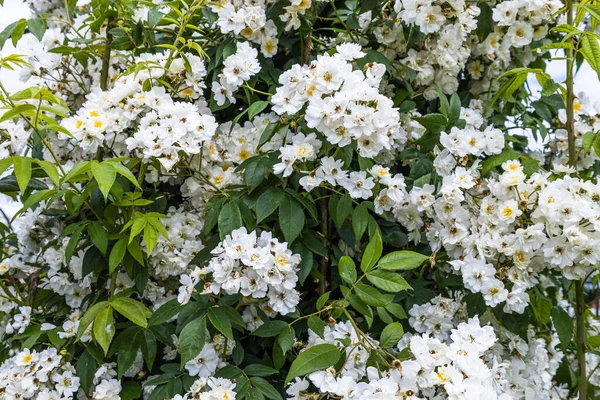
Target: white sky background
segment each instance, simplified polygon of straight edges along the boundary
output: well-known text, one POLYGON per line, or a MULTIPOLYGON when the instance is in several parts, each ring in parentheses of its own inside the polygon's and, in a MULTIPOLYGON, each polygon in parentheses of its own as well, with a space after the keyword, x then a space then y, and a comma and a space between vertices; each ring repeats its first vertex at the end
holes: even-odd
MULTIPOLYGON (((576 75, 575 84, 575 93, 585 92, 593 101, 600 102, 600 82, 595 72, 586 64, 576 75)), ((4 5, 0 7, 0 32, 9 24, 21 18, 27 18, 29 15, 29 10, 22 0, 4 0, 4 5)), ((10 71, 0 70, 0 78, 5 87, 10 91, 17 91, 22 85, 19 81, 17 73, 10 71)), ((558 82, 563 81, 565 76, 565 64, 561 61, 550 62, 548 67, 548 71, 554 78, 558 82)), ((6 196, 0 194, 0 208, 9 215, 12 215, 15 211, 19 209, 19 205, 6 196)), ((8 40, 1 52, 2 55, 14 53, 14 48, 10 40, 8 40)), ((530 79, 529 84, 533 90, 539 89, 536 79, 530 79)))

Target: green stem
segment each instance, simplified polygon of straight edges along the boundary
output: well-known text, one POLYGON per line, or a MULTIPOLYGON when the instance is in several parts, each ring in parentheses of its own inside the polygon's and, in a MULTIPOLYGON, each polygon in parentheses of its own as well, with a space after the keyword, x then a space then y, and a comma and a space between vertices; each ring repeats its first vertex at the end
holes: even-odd
MULTIPOLYGON (((575 282, 576 308, 575 306, 576 322, 576 353, 578 364, 578 388, 579 400, 587 400, 587 380, 585 356, 586 351, 585 336, 585 310, 584 289, 585 279, 581 279, 575 282)), ((575 144, 574 121, 574 48, 569 48, 566 52, 566 85, 567 89, 565 105, 567 118, 566 125, 568 136, 568 143, 569 165, 575 168, 577 161, 577 154, 575 144)), ((567 24, 573 26, 573 0, 566 0, 567 24)))

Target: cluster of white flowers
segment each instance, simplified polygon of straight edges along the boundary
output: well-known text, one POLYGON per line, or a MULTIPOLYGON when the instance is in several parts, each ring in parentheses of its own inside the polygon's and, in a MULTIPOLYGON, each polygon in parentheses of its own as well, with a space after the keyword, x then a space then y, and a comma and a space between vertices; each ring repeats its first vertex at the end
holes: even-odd
POLYGON ((217 105, 221 106, 228 100, 235 105, 236 101, 234 94, 240 86, 241 86, 253 76, 260 72, 261 67, 258 58, 258 52, 246 42, 237 42, 236 52, 225 59, 223 63, 223 68, 219 76, 219 81, 214 81, 212 85, 212 90, 217 105))
POLYGON ((288 248, 286 243, 280 243, 277 238, 273 237, 271 232, 263 231, 259 237, 255 231, 248 233, 246 228, 240 228, 235 230, 229 235, 212 251, 213 257, 207 267, 195 269, 191 274, 182 276, 178 299, 180 303, 187 303, 190 299, 195 287, 207 275, 204 293, 218 294, 222 291, 228 294, 240 293, 255 299, 262 299, 267 298, 267 304, 272 310, 283 315, 293 312, 299 301, 299 295, 295 288, 298 278, 297 274, 300 256, 291 252, 288 248))
POLYGON ((7 399, 35 399, 40 400, 63 399, 73 399, 79 389, 80 378, 75 375, 75 370, 69 362, 62 361, 62 357, 54 347, 37 352, 24 349, 0 364, 0 397, 7 399))
MULTIPOLYGON (((98 89, 88 95, 85 103, 78 111, 76 115, 63 121, 62 125, 70 132, 85 155, 95 154, 100 146, 108 145, 120 155, 127 155, 127 151, 133 151, 145 159, 157 158, 166 170, 170 170, 179 160, 180 153, 191 155, 200 153, 202 142, 209 140, 215 133, 217 126, 215 119, 205 107, 185 102, 174 101, 169 93, 163 88, 153 87, 148 91, 143 91, 143 83, 153 75, 149 72, 163 71, 162 67, 154 67, 134 75, 124 75, 117 80, 111 89, 105 92, 98 89)), ((203 62, 199 57, 189 54, 187 58, 192 66, 194 73, 189 75, 182 60, 177 60, 171 64, 168 73, 174 76, 182 76, 183 83, 176 95, 182 97, 197 98, 203 85, 200 80, 205 74, 203 62)), ((149 57, 143 57, 137 61, 150 63, 149 57)), ((154 64, 158 62, 155 56, 154 64)))
POLYGON ((380 371, 367 365, 369 350, 363 347, 364 342, 376 347, 379 343, 363 333, 359 334, 349 322, 339 322, 332 326, 325 326, 323 337, 310 330, 307 348, 324 343, 334 344, 347 352, 344 366, 339 372, 332 368, 312 373, 289 384, 287 391, 289 400, 306 400, 316 393, 311 384, 316 388, 317 393, 333 395, 343 399, 375 400, 400 397, 413 400, 428 399, 461 400, 487 397, 491 399, 508 400, 525 398, 534 400, 561 399, 567 393, 566 388, 553 386, 552 378, 564 355, 557 349, 558 341, 555 333, 550 343, 530 335, 528 341, 499 326, 480 323, 479 317, 468 318, 465 302, 439 296, 427 303, 413 306, 409 312, 411 316, 409 322, 418 334, 405 334, 398 344, 398 350, 409 349, 412 356, 409 360, 399 361, 388 370, 380 371))
POLYGON ((526 290, 537 284, 540 272, 549 267, 557 269, 569 279, 582 279, 600 259, 599 245, 600 211, 597 200, 600 195, 600 185, 567 176, 557 179, 549 173, 535 173, 527 178, 522 164, 516 159, 502 163, 503 173, 486 181, 480 179, 480 164, 476 161, 469 169, 458 164, 460 156, 481 151, 452 148, 440 151, 434 163, 437 173, 443 178, 438 186, 426 184, 421 187, 415 186, 408 192, 401 186, 392 197, 389 189, 381 190, 375 201, 377 213, 389 212, 409 230, 411 239, 421 241, 422 229, 426 223, 425 235, 434 252, 444 248, 453 260, 449 262, 462 277, 466 288, 483 294, 486 304, 492 307, 505 302, 504 311, 522 313, 528 304, 529 297, 526 290))
POLYGON ((195 381, 187 392, 183 395, 177 395, 171 399, 174 400, 188 400, 192 399, 205 400, 233 400, 236 398, 236 394, 234 390, 236 386, 236 383, 228 379, 210 377, 212 378, 201 378, 195 381))
POLYGON ((467 66, 467 71, 472 79, 471 90, 475 93, 484 93, 498 85, 496 78, 506 70, 506 66, 514 64, 513 60, 520 59, 520 65, 528 66, 535 58, 529 46, 534 41, 540 41, 546 37, 550 24, 556 13, 564 5, 558 0, 538 0, 534 1, 516 0, 497 1, 492 12, 492 18, 494 22, 494 30, 481 42, 473 36, 471 47, 473 54, 467 66))
MULTIPOLYGON (((378 342, 372 338, 368 337, 366 342, 371 347, 365 348, 362 334, 356 331, 350 321, 336 323, 332 326, 326 325, 322 336, 309 329, 309 336, 308 343, 304 350, 316 345, 328 343, 336 346, 346 351, 346 362, 338 375, 333 367, 309 374, 307 378, 297 378, 287 387, 288 400, 304 400, 309 398, 307 390, 311 382, 321 393, 326 393, 346 399, 352 398, 352 394, 358 394, 357 382, 367 374, 367 363, 371 349, 377 348, 378 342)), ((363 396, 357 398, 363 399, 363 396)))
POLYGON ((227 122, 220 125, 211 141, 204 143, 204 148, 201 159, 197 156, 193 159, 191 164, 194 168, 203 172, 203 177, 188 177, 181 187, 182 195, 186 197, 195 208, 202 208, 203 204, 219 190, 223 190, 229 186, 243 183, 241 172, 237 171, 233 166, 239 165, 249 158, 261 152, 271 151, 278 148, 286 132, 276 133, 271 140, 263 145, 258 152, 257 149, 261 135, 269 124, 278 121, 275 113, 266 113, 254 117, 253 122, 247 121, 242 125, 227 122))
MULTIPOLYGON (((477 28, 477 18, 480 13, 480 9, 474 5, 461 0, 448 2, 435 0, 396 0, 394 9, 398 15, 398 22, 410 26, 415 26, 425 35, 421 45, 417 49, 411 48, 401 61, 416 72, 416 84, 426 87, 424 95, 428 100, 437 97, 434 89, 441 89, 445 94, 450 94, 458 89, 458 76, 465 65, 470 55, 470 50, 466 43, 470 34, 477 28)), ((406 52, 406 41, 400 25, 399 29, 390 29, 384 32, 378 32, 382 39, 381 43, 388 45, 393 49, 401 54, 406 52), (393 43, 399 41, 401 44, 393 43)))
POLYGON ((181 206, 180 208, 170 207, 167 213, 167 217, 163 221, 164 227, 168 234, 168 238, 159 235, 156 245, 149 258, 149 263, 152 268, 152 275, 158 278, 166 278, 174 276, 178 276, 189 271, 189 265, 196 253, 203 249, 204 246, 200 238, 204 222, 200 217, 198 212, 185 211, 181 206))
POLYGON ((218 15, 217 24, 223 34, 231 33, 242 36, 256 44, 260 45, 262 54, 266 57, 273 57, 277 52, 278 39, 275 23, 266 17, 267 4, 272 1, 261 0, 259 1, 241 0, 223 0, 215 4, 209 5, 210 9, 218 15))
POLYGON ((406 140, 404 132, 400 129, 399 112, 393 105, 393 101, 379 93, 379 86, 386 69, 384 65, 376 63, 367 63, 365 72, 353 69, 352 61, 365 55, 360 45, 348 43, 336 47, 337 53, 331 56, 326 53, 320 56, 308 66, 294 65, 279 77, 280 86, 272 97, 273 111, 279 114, 297 114, 307 103, 305 119, 308 127, 316 129, 323 134, 330 143, 342 147, 355 142, 360 156, 372 158, 384 150, 400 149, 406 140))
MULTIPOLYGON (((479 121, 474 125, 470 124, 467 120, 467 126, 463 129, 452 127, 449 133, 441 132, 440 144, 453 155, 459 157, 464 157, 468 155, 473 155, 477 157, 484 155, 492 155, 501 153, 504 147, 504 136, 501 130, 495 128, 491 125, 487 126, 483 131, 479 129, 479 121)), ((461 108, 461 117, 472 117, 475 115, 477 120, 483 120, 477 110, 461 108)))
MULTIPOLYGON (((121 398, 119 395, 123 388, 121 382, 117 379, 116 363, 112 362, 103 364, 95 371, 92 383, 92 394, 91 398, 95 400, 120 400, 121 398)), ((138 363, 138 360, 135 360, 134 365, 138 363)), ((127 376, 132 376, 131 374, 127 374, 127 376)))

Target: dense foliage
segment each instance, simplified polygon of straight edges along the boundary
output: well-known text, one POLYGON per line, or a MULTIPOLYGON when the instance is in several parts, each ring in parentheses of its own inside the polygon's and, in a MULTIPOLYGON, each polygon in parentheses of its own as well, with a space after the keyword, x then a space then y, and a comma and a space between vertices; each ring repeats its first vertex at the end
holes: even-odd
POLYGON ((386 400, 583 399, 600 397, 600 322, 586 305, 594 302, 596 293, 584 287, 596 282, 600 251, 600 106, 573 92, 574 70, 585 62, 600 74, 599 6, 595 0, 575 4, 553 0, 362 0, 223 0, 214 3, 201 0, 30 0, 33 18, 16 21, 0 33, 0 46, 11 40, 17 54, 1 53, 0 68, 18 70, 25 89, 11 94, 0 81, 0 156, 0 191, 22 202, 23 208, 3 225, 0 252, 0 399, 21 399, 386 400), (552 58, 566 66, 566 82, 555 82, 545 69, 552 58), (530 91, 527 78, 538 81, 541 92, 530 91), (543 150, 531 151, 530 139, 543 143, 543 150))

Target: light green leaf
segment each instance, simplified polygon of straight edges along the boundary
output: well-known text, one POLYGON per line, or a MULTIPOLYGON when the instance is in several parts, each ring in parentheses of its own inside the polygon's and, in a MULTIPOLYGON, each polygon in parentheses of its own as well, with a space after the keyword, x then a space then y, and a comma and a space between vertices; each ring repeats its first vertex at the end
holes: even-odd
POLYGON ((116 177, 116 171, 114 167, 111 163, 104 163, 92 162, 91 166, 91 170, 93 175, 97 182, 100 190, 104 196, 106 202, 109 193, 115 181, 116 177))
POLYGON ((351 285, 356 281, 357 275, 356 266, 354 262, 350 257, 346 256, 342 256, 338 263, 338 268, 340 277, 347 283, 351 285))
POLYGON ((424 262, 429 259, 429 257, 409 250, 401 250, 403 251, 398 251, 387 254, 379 260, 378 267, 387 270, 409 270, 414 269, 421 265, 424 262))
POLYGON ((354 289, 358 297, 366 304, 375 307, 386 307, 389 303, 383 295, 383 294, 373 287, 365 284, 357 284, 354 289))
POLYGON ((104 308, 109 307, 109 303, 106 301, 102 301, 95 304, 90 307, 84 314, 80 320, 80 322, 77 334, 78 339, 83 335, 85 331, 89 326, 95 319, 99 312, 103 310, 104 308))
POLYGON ((109 273, 111 273, 117 268, 124 257, 127 249, 127 242, 128 242, 126 238, 122 238, 116 242, 111 251, 109 257, 109 273))
POLYGON ((406 282, 406 280, 396 273, 389 271, 375 270, 371 271, 367 274, 367 279, 375 286, 379 289, 394 293, 413 288, 406 282))
POLYGON ((115 297, 109 302, 115 310, 128 319, 138 325, 144 328, 148 327, 147 318, 151 317, 152 313, 144 304, 136 300, 130 298, 124 297, 115 297))
POLYGON ((158 234, 156 230, 151 224, 147 223, 144 228, 144 239, 146 244, 148 257, 150 255, 155 247, 158 239, 158 234))
POLYGON ((58 186, 60 182, 58 171, 56 167, 53 163, 47 161, 41 160, 37 160, 36 158, 35 163, 36 163, 45 171, 48 176, 56 186, 58 186))
POLYGON ((31 178, 32 169, 31 166, 31 159, 27 157, 13 157, 13 161, 14 173, 21 193, 24 193, 31 178))
POLYGON ((115 330, 113 318, 112 309, 109 305, 101 309, 96 316, 93 326, 93 334, 95 339, 104 351, 105 356, 107 355, 110 345, 115 333, 115 330))

